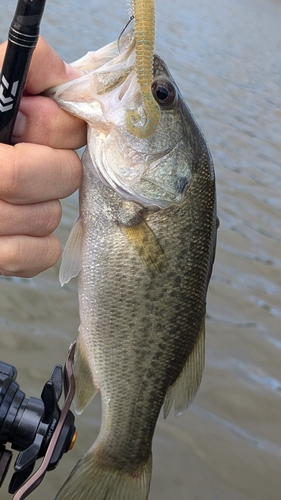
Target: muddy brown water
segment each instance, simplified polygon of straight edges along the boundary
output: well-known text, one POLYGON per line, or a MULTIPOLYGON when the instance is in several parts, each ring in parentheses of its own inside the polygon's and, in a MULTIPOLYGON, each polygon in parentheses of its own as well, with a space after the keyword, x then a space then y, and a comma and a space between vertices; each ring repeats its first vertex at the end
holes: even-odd
MULTIPOLYGON (((154 464, 150 500, 280 500, 281 496, 281 292, 281 224, 280 220, 281 160, 281 32, 280 28, 281 2, 277 0, 196 0, 157 0, 157 51, 166 61, 181 90, 205 133, 215 161, 218 193, 218 210, 221 224, 218 234, 217 256, 208 296, 206 366, 200 391, 190 409, 179 417, 160 417, 154 439, 154 464)), ((76 335, 78 326, 77 287, 75 279, 61 290, 58 281, 58 266, 30 280, 0 278, 0 358, 17 366, 19 383, 28 396, 39 397, 43 385, 55 364, 64 362, 69 344, 76 335)), ((116 38, 126 21, 126 1, 87 0, 83 2, 47 0, 41 32, 66 61, 72 61, 116 38)), ((76 461, 86 451, 97 435, 100 421, 100 404, 97 398, 81 417, 76 418, 79 436, 74 450, 66 455, 56 470, 48 474, 40 487, 29 498, 51 500, 76 461)), ((63 217, 58 234, 64 244, 77 212, 77 195, 63 202, 63 217)), ((0 38, 5 40, 16 2, 4 0, 2 4, 0 38)), ((0 491, 0 500, 9 499, 6 480, 0 491)))

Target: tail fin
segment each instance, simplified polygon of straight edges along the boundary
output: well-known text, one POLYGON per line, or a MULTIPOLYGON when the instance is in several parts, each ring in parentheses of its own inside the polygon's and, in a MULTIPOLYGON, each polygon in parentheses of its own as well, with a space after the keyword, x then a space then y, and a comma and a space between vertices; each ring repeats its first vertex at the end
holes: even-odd
POLYGON ((151 473, 151 456, 144 466, 133 473, 128 473, 121 469, 115 469, 109 468, 103 463, 101 464, 98 459, 98 455, 93 447, 88 452, 76 465, 66 481, 56 496, 55 500, 147 500, 149 492, 151 473))

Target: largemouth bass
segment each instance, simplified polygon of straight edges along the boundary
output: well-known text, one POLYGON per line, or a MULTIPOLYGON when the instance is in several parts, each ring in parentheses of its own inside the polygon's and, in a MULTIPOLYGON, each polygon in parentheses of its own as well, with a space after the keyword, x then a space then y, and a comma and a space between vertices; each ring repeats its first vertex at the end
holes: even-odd
POLYGON ((214 261, 216 237, 216 211, 215 178, 211 156, 204 137, 163 61, 155 54, 152 92, 162 111, 155 133, 143 139, 129 131, 126 124, 126 113, 131 110, 143 116, 143 105, 136 77, 134 37, 131 31, 122 39, 86 56, 73 65, 81 71, 81 77, 51 90, 50 95, 64 109, 88 122, 87 147, 83 156, 83 181, 80 193, 80 214, 65 248, 60 275, 62 284, 78 273, 80 324, 74 367, 76 386, 76 407, 79 414, 99 390, 102 395, 102 419, 100 432, 96 442, 78 463, 58 494, 57 500, 146 500, 148 496, 151 473, 151 445, 157 419, 162 406, 165 418, 173 405, 176 414, 181 413, 193 399, 200 383, 204 362, 206 295, 214 261))

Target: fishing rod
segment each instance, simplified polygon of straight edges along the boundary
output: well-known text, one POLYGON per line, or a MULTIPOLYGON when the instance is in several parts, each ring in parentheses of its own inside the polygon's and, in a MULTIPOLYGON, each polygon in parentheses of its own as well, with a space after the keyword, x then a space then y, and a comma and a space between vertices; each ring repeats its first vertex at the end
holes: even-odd
POLYGON ((28 71, 32 55, 37 43, 39 36, 39 30, 46 0, 19 0, 16 9, 9 31, 7 47, 1 73, 0 84, 0 142, 10 144, 12 134, 20 102, 26 81, 28 71))

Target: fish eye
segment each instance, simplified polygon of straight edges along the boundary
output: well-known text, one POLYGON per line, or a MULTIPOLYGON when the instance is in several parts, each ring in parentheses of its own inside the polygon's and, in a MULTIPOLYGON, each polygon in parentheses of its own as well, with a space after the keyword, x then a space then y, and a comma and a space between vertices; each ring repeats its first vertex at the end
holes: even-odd
POLYGON ((161 107, 172 107, 172 106, 175 102, 177 94, 176 90, 173 84, 169 81, 163 79, 159 79, 155 81, 154 81, 152 85, 152 92, 155 99, 161 107))

